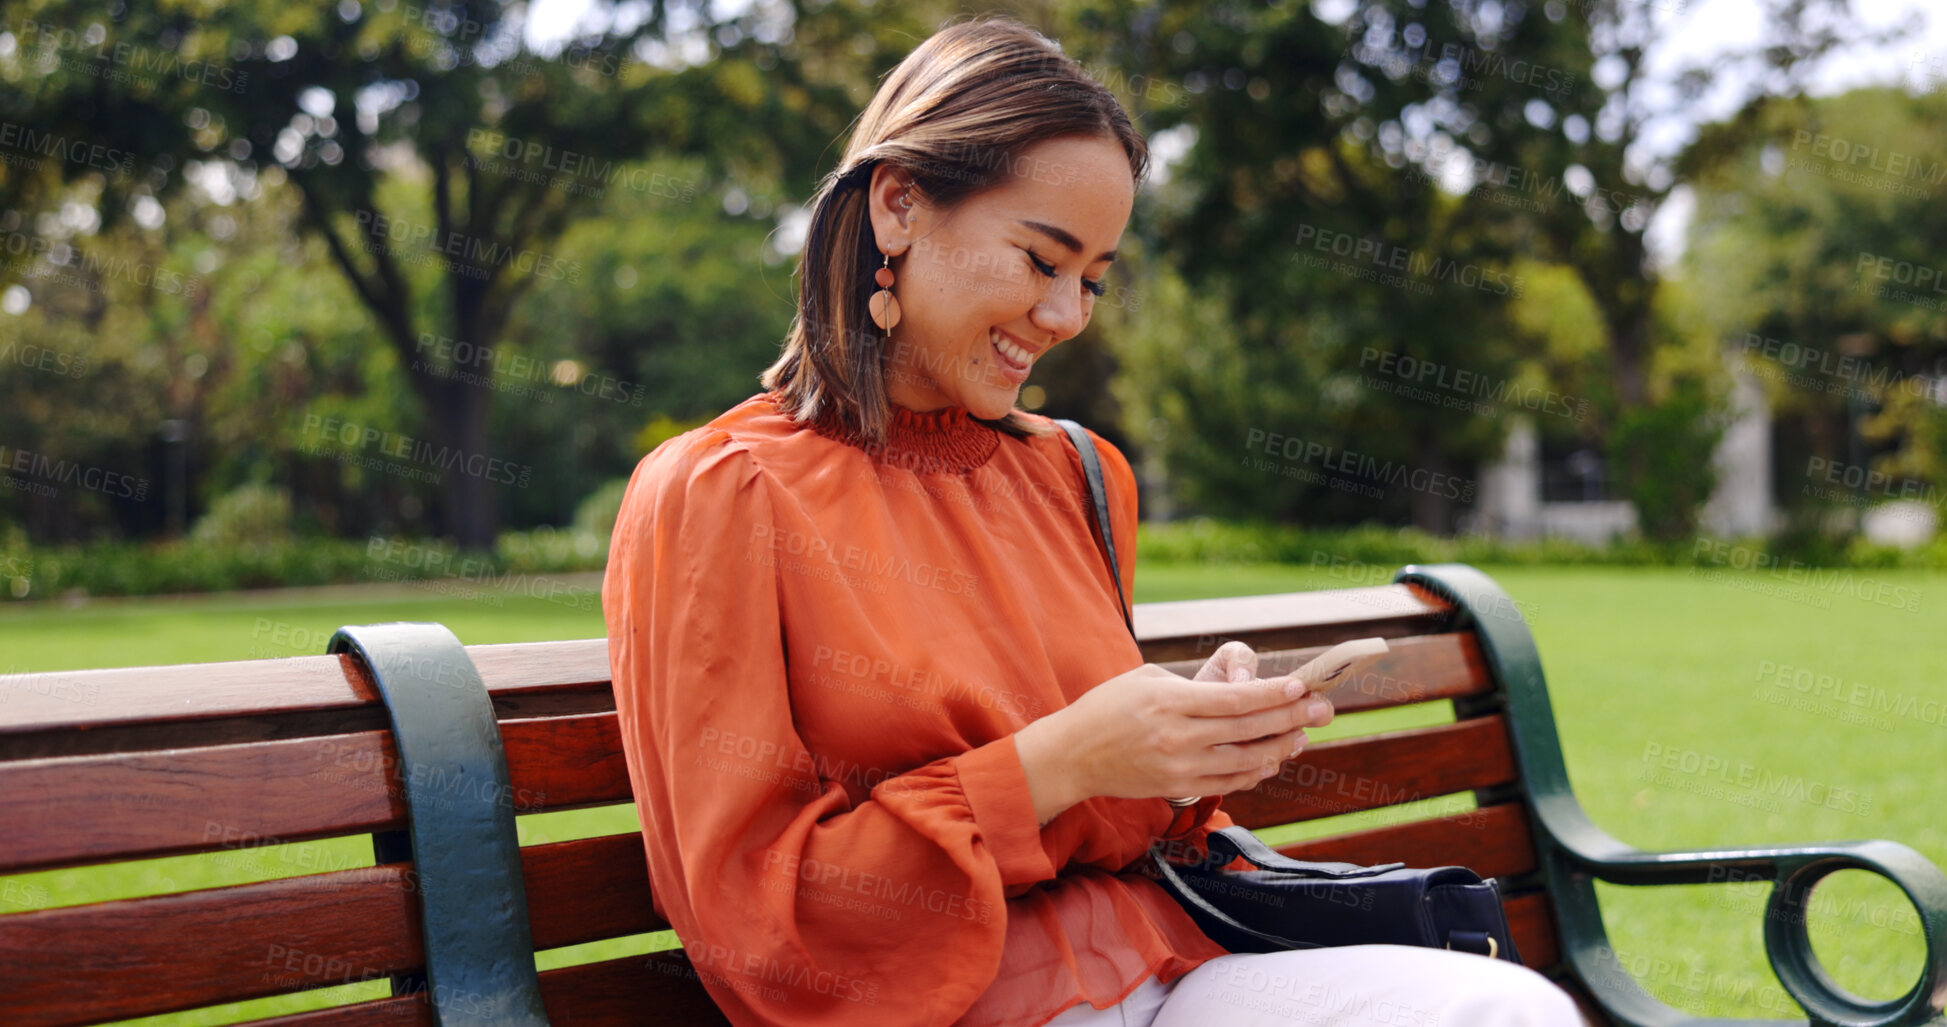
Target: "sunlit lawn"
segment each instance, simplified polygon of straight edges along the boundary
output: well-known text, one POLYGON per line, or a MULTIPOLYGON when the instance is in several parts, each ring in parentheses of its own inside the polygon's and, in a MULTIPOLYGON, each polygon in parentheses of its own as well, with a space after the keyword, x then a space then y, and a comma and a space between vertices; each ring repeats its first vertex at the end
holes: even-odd
MULTIPOLYGON (((1947 746, 1947 575, 1871 572, 1827 591, 1793 584, 1800 596, 1765 592, 1771 578, 1706 583, 1680 570, 1490 568, 1529 616, 1542 652, 1576 793, 1597 822, 1631 845, 1663 849, 1884 837, 1901 841, 1947 866, 1947 823, 1938 814, 1947 746), (1648 754, 1660 750, 1733 767, 1729 777, 1664 770, 1648 754), (1918 610, 1868 603, 1863 579, 1909 590, 1918 610), (1738 784, 1738 767, 1799 784, 1779 796, 1738 784), (1797 692, 1780 678, 1812 687, 1822 674, 1831 682, 1820 692, 1797 692)), ((603 632, 599 611, 511 595, 490 602, 403 587, 0 609, 0 671, 26 671, 233 659, 318 652, 337 625, 392 620, 440 620, 469 643, 596 637, 603 632)), ((1601 891, 1619 962, 1675 1006, 1716 1015, 1795 1016, 1798 1010, 1775 984, 1762 950, 1763 889, 1739 885, 1601 891)), ((362 838, 0 878, 0 912, 187 889, 370 864, 369 840, 362 838)), ((1907 989, 1924 952, 1910 908, 1889 884, 1851 873, 1822 886, 1814 902, 1814 944, 1839 983, 1865 996, 1890 997, 1907 989)), ((1302 567, 1147 565, 1139 569, 1139 601, 1344 586, 1302 567)), ((384 983, 365 983, 140 1022, 214 1024, 384 993, 384 983)), ((524 844, 636 829, 632 808, 522 817, 524 844)), ((1351 717, 1313 734, 1316 740, 1451 718, 1443 703, 1351 717)), ((669 939, 649 936, 542 954, 545 967, 664 947, 669 939)), ((1269 834, 1276 840, 1355 827, 1355 817, 1269 834)), ((1435 812, 1467 808, 1468 796, 1429 802, 1435 812)))

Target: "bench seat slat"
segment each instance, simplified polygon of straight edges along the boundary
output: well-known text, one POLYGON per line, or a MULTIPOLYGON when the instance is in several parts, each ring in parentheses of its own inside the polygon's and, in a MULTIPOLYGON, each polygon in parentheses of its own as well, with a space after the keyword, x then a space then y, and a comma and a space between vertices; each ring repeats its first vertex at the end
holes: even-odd
POLYGON ((1314 745, 1250 791, 1226 794, 1222 806, 1236 823, 1254 829, 1365 810, 1512 782, 1518 776, 1505 722, 1499 714, 1435 726, 1331 741, 1314 745))
MULTIPOLYGON (((1483 694, 1493 687, 1477 643, 1471 634, 1449 633, 1391 640, 1391 652, 1331 694, 1337 712, 1346 713, 1483 694)), ((1258 676, 1269 677, 1291 672, 1329 648, 1323 645, 1297 649, 1266 651, 1259 654, 1258 676)), ((1203 659, 1166 662, 1159 666, 1189 678, 1201 668, 1203 659)))

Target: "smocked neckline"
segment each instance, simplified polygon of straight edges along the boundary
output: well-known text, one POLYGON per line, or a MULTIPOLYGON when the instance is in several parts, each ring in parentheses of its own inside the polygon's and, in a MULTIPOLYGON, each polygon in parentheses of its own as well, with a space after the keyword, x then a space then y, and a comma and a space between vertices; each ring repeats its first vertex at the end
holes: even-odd
POLYGON ((834 433, 841 440, 866 450, 875 460, 921 473, 964 473, 980 467, 991 459, 1001 444, 1001 431, 976 419, 965 406, 952 405, 928 411, 918 411, 892 402, 887 424, 887 437, 883 446, 875 446, 855 432, 834 433))

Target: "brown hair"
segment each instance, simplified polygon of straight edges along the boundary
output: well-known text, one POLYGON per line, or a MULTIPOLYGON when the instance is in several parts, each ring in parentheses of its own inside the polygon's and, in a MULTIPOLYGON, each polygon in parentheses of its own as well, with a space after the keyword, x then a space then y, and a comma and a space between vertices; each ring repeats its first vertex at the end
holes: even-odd
MULTIPOLYGON (((870 220, 866 193, 875 166, 883 162, 905 171, 927 202, 947 209, 999 183, 1025 148, 1047 139, 1076 135, 1109 137, 1123 146, 1137 183, 1147 170, 1147 146, 1114 96, 1047 37, 1009 18, 988 18, 952 24, 929 37, 890 72, 856 123, 839 167, 824 178, 814 199, 801 262, 797 311, 779 357, 759 378, 766 390, 779 390, 779 406, 800 423, 815 422, 882 446, 891 410, 885 389, 887 353, 866 309, 880 259, 870 220)), ((978 419, 1016 437, 1047 432, 1016 409, 995 420, 978 419)))

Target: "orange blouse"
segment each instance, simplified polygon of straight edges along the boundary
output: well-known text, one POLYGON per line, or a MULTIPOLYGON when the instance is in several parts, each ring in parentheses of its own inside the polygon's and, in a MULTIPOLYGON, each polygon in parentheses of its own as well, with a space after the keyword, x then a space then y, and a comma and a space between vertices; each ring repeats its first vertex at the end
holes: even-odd
POLYGON ((1144 660, 1125 627, 1111 587, 1133 596, 1137 483, 1123 454, 1097 437, 1124 580, 1114 584, 1090 531, 1080 459, 1065 436, 1018 440, 972 418, 964 406, 919 413, 895 404, 889 441, 881 450, 792 423, 766 391, 656 448, 634 471, 616 524, 603 592, 618 713, 656 900, 714 1000, 734 1024, 1039 1025, 1078 1001, 1106 1008, 1153 974, 1166 982, 1223 953, 1155 883, 1124 870, 1161 837, 1199 851, 1207 831, 1230 825, 1213 796, 1182 812, 1162 801, 1091 798, 1038 827, 1012 733, 1144 660))

